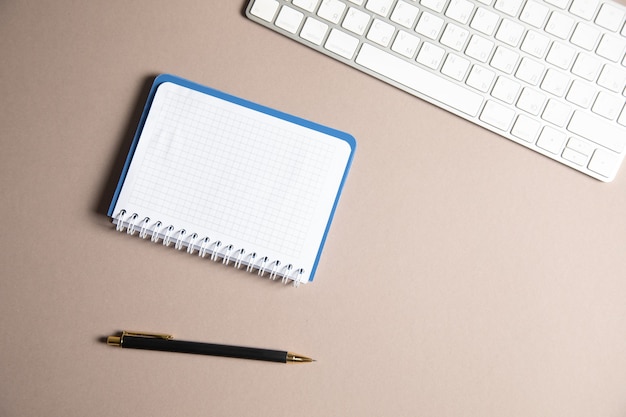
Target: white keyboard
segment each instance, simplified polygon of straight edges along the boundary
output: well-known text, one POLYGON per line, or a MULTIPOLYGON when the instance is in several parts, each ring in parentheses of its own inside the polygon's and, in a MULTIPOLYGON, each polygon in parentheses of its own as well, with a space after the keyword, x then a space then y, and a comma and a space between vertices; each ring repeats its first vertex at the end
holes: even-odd
POLYGON ((577 170, 605 182, 613 180, 626 154, 626 7, 614 2, 594 0, 251 0, 245 11, 249 18, 284 35, 475 123, 577 170))

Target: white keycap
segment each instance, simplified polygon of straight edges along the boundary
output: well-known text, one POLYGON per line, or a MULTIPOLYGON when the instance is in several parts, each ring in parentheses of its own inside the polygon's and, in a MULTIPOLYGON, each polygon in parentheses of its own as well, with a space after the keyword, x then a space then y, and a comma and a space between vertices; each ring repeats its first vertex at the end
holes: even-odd
POLYGON ((516 64, 519 57, 519 54, 509 49, 498 46, 491 60, 490 65, 495 68, 500 70, 508 74, 511 74, 516 64))
POLYGON ((342 27, 354 33, 359 35, 363 35, 368 24, 370 19, 370 15, 362 11, 352 7, 350 7, 342 23, 342 27))
POLYGON ((368 0, 366 4, 366 8, 371 11, 382 16, 387 16, 390 10, 393 0, 368 0))
POLYGON ((444 7, 446 3, 446 0, 421 0, 420 3, 421 5, 439 13, 442 12, 444 7))
POLYGON ((493 34, 497 25, 499 21, 499 15, 481 7, 477 9, 477 10, 471 22, 470 27, 483 33, 489 36, 493 34))
POLYGON ((588 158, 584 155, 571 149, 566 147, 563 152, 562 155, 563 158, 580 166, 584 166, 587 162, 588 158))
POLYGON ((566 135, 560 131, 548 126, 543 128, 537 142, 537 146, 551 153, 555 154, 559 154, 564 144, 566 139, 566 135))
POLYGON ((256 0, 251 9, 250 8, 250 13, 266 21, 271 22, 279 6, 278 0, 256 0))
POLYGON ((550 33, 562 39, 567 39, 575 23, 574 19, 560 12, 553 12, 550 16, 545 28, 546 32, 550 33))
POLYGON ((416 21, 419 11, 417 7, 404 1, 399 1, 396 5, 391 15, 390 20, 399 24, 407 28, 412 28, 416 21))
POLYGON ((353 57, 359 42, 358 38, 356 38, 346 33, 336 29, 332 29, 325 43, 324 47, 328 50, 337 54, 347 59, 351 59, 353 57))
POLYGON ((557 126, 562 127, 568 122, 570 117, 572 108, 568 105, 561 102, 553 99, 549 99, 547 103, 541 116, 541 118, 557 126))
POLYGON ((336 24, 339 22, 346 7, 345 3, 339 0, 323 0, 318 10, 317 15, 326 20, 332 23, 336 24))
POLYGON ((595 80, 601 65, 601 61, 598 59, 588 54, 580 53, 577 58, 572 68, 572 72, 577 75, 581 77, 590 81, 595 80))
POLYGON ((511 46, 516 46, 518 45, 525 30, 524 26, 518 23, 508 19, 503 19, 498 30, 496 34, 496 39, 501 41, 511 46))
POLYGON ((508 104, 512 104, 514 102, 521 85, 513 80, 500 76, 496 81, 492 90, 491 95, 496 98, 508 104))
POLYGON ((541 79, 544 71, 545 66, 541 63, 527 57, 524 57, 521 62, 515 74, 515 77, 532 85, 537 85, 541 79))
POLYGON ((511 131, 514 136, 527 142, 533 143, 535 140, 539 131, 541 124, 536 120, 524 115, 519 115, 511 131))
POLYGON ((574 80, 566 96, 566 100, 584 108, 588 108, 592 104, 596 90, 593 85, 583 81, 579 80, 574 80))
POLYGON ((562 69, 568 69, 573 61, 576 51, 572 46, 558 42, 553 42, 548 53, 546 57, 546 61, 562 69))
POLYGON ((385 47, 389 45, 395 30, 395 27, 389 24, 378 19, 374 19, 366 38, 372 41, 385 47))
POLYGON ((541 58, 545 53, 550 43, 550 38, 535 31, 530 30, 532 31, 528 31, 520 47, 523 51, 528 53, 536 57, 541 58))
POLYGON ((458 81, 462 81, 466 74, 468 70, 470 65, 470 61, 457 55, 450 53, 446 58, 441 70, 442 73, 458 81))
POLYGON ((466 42, 470 32, 454 24, 448 23, 440 39, 441 43, 457 51, 461 51, 466 42))
POLYGON ((544 103, 546 99, 546 95, 536 90, 527 87, 522 90, 522 92, 516 104, 517 107, 535 116, 537 116, 542 109, 544 103))
POLYGON ((304 39, 309 41, 316 45, 321 45, 323 40, 326 35, 328 29, 328 25, 322 22, 312 18, 309 16, 306 20, 300 33, 300 36, 304 39))
POLYGON ((626 39, 616 36, 605 34, 602 38, 596 50, 596 53, 601 56, 614 62, 619 62, 624 56, 624 50, 626 47, 626 39))
POLYGON ((465 24, 469 21, 470 16, 474 6, 470 1, 466 0, 451 0, 449 5, 445 13, 446 16, 460 23, 465 24))
POLYGON ((473 35, 465 51, 465 54, 484 63, 486 62, 489 57, 494 46, 493 42, 482 37, 477 35, 473 35))
POLYGON ((384 51, 378 49, 368 44, 363 44, 356 58, 357 63, 373 71, 390 78, 407 87, 435 100, 446 104, 450 107, 474 117, 477 114, 483 100, 482 96, 462 87, 458 83, 447 80, 417 66, 411 64, 384 51))
POLYGON ((443 25, 444 21, 443 19, 439 17, 426 12, 423 12, 415 29, 416 32, 425 36, 431 39, 436 39, 440 32, 443 25))
POLYGON ((542 81, 540 88, 545 91, 550 93, 558 97, 562 97, 566 93, 569 83, 571 79, 571 76, 560 72, 553 69, 549 69, 546 73, 544 78, 542 81))
POLYGON ((619 114, 624 104, 624 100, 619 97, 611 95, 603 91, 598 94, 598 95, 592 107, 593 112, 602 116, 610 120, 614 120, 619 114))
POLYGON ((587 157, 591 156, 591 155, 597 146, 583 139, 575 137, 573 137, 568 140, 567 147, 587 157))
POLYGON ((550 9, 548 7, 541 3, 532 0, 527 2, 522 11, 520 15, 520 20, 533 26, 537 28, 542 28, 550 9))
POLYGON ((516 16, 518 12, 523 1, 521 0, 497 0, 495 4, 495 9, 500 11, 511 16, 516 16))
POLYGON ((590 170, 608 178, 612 178, 614 176, 619 164, 619 160, 615 154, 598 148, 592 157, 588 167, 590 170))
POLYGON ((496 128, 507 132, 516 113, 510 107, 499 104, 494 101, 488 100, 485 105, 479 119, 484 122, 496 128))
POLYGON ((573 0, 569 10, 573 14, 589 21, 593 16, 600 0, 573 0))
POLYGON ((598 84, 610 90, 618 93, 623 92, 626 86, 626 69, 621 69, 615 66, 613 66, 606 64, 603 68, 598 79, 598 84))
POLYGON ((280 27, 293 34, 296 33, 304 17, 303 13, 300 12, 287 6, 283 6, 278 15, 275 22, 276 26, 280 27))
POLYGON ((600 30, 590 25, 583 23, 579 23, 576 27, 570 39, 572 43, 585 49, 591 51, 594 47, 600 35, 600 30))
POLYGON ((433 69, 437 69, 441 63, 445 54, 445 50, 429 42, 425 42, 419 52, 417 56, 416 61, 428 67, 433 69))
POLYGON ((607 29, 615 32, 619 30, 624 21, 625 13, 623 9, 615 7, 616 6, 606 3, 602 5, 599 13, 595 20, 596 24, 607 29))
POLYGON ((487 92, 490 88, 493 81, 495 77, 495 72, 483 67, 478 65, 474 65, 471 70, 469 75, 466 81, 466 84, 478 90, 483 92, 487 92))
POLYGON ((622 131, 613 125, 600 119, 581 111, 575 111, 567 127, 569 131, 592 141, 607 148, 619 153, 623 152, 625 147, 626 141, 622 131))
POLYGON ((408 58, 412 58, 415 54, 419 45, 420 39, 417 37, 404 31, 399 31, 399 32, 395 39, 391 49, 396 52, 408 58))
POLYGON ((294 5, 303 9, 310 12, 313 12, 317 6, 319 0, 293 0, 293 5, 294 5))

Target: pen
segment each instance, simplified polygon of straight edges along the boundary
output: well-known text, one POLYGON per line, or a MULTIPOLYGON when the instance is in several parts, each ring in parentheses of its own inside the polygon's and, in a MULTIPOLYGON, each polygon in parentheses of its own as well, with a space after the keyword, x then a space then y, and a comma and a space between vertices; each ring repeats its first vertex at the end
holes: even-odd
POLYGON ((154 333, 127 331, 123 331, 121 336, 110 336, 106 339, 108 345, 124 348, 128 348, 161 351, 208 355, 226 357, 257 360, 286 363, 298 363, 313 362, 314 360, 308 357, 285 351, 237 346, 174 340, 172 335, 158 333, 154 333))

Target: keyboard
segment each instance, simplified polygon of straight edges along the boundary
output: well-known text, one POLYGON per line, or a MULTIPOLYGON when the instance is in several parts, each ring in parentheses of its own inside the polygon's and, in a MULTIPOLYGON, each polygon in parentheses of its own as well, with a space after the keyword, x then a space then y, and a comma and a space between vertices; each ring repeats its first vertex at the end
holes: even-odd
POLYGON ((248 18, 279 33, 526 147, 599 180, 609 182, 614 179, 626 153, 626 7, 615 2, 592 0, 251 0, 245 9, 248 18))

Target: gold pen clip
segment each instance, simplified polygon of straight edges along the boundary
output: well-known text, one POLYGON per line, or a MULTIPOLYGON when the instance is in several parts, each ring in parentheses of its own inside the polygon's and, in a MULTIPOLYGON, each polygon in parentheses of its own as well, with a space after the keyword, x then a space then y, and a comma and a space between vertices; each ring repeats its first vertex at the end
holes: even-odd
POLYGON ((173 339, 173 335, 161 333, 140 332, 136 331, 122 331, 122 336, 109 336, 107 339, 107 344, 109 345, 121 347, 123 343, 123 338, 126 336, 149 337, 150 338, 158 338, 166 340, 170 340, 173 339))

